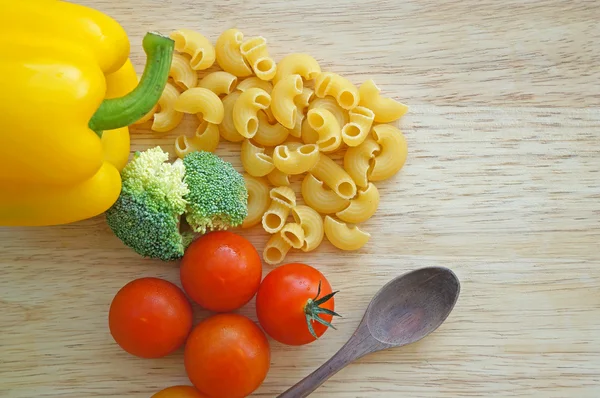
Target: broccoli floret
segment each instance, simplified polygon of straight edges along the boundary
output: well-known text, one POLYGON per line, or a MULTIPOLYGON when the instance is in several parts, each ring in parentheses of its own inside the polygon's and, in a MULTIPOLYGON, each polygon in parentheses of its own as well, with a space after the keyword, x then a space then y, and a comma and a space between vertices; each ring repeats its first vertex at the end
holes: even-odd
POLYGON ((132 161, 128 163, 122 172, 122 190, 120 196, 116 202, 106 213, 107 223, 118 238, 142 256, 157 258, 164 260, 173 260, 182 257, 186 247, 191 241, 190 236, 182 236, 179 230, 179 221, 186 208, 185 196, 190 192, 187 186, 183 181, 185 169, 182 161, 177 161, 173 164, 167 163, 168 155, 159 146, 140 153, 136 153, 132 161))
POLYGON ((218 230, 241 225, 247 214, 248 194, 243 176, 235 170, 232 165, 212 153, 200 151, 188 154, 183 161, 186 173, 184 179, 189 188, 189 193, 184 197, 187 199, 186 220, 195 232, 205 233, 207 229, 218 230))

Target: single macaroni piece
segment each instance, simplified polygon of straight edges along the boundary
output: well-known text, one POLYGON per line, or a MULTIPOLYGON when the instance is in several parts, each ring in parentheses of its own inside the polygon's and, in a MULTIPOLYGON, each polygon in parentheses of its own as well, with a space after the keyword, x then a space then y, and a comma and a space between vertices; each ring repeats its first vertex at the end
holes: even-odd
POLYGON ((276 64, 272 58, 270 58, 267 48, 267 42, 265 38, 260 36, 247 39, 242 42, 240 48, 241 53, 250 65, 256 76, 262 80, 269 81, 273 79, 276 73, 276 64))
POLYGON ((272 99, 271 104, 271 109, 276 120, 286 128, 291 129, 295 126, 298 113, 297 107, 294 101, 295 97, 301 95, 303 91, 303 83, 300 75, 289 75, 282 79, 276 84, 275 84, 271 95, 272 99))
POLYGON ((262 224, 265 231, 273 234, 279 232, 283 227, 289 215, 291 208, 283 203, 278 201, 272 200, 270 205, 266 212, 263 215, 262 220, 262 224))
POLYGON ((234 90, 237 83, 237 77, 230 73, 223 71, 217 71, 208 74, 202 78, 200 82, 198 83, 198 87, 206 88, 214 93, 219 96, 224 96, 230 94, 234 90))
POLYGON ((238 77, 244 77, 252 75, 252 69, 243 56, 240 50, 240 47, 243 41, 243 33, 236 29, 228 29, 221 34, 217 40, 215 48, 216 52, 216 60, 221 69, 238 77))
POLYGON ((305 239, 304 231, 301 225, 297 223, 289 223, 284 225, 280 232, 282 238, 294 248, 299 249, 303 246, 305 239))
POLYGON ((263 90, 271 95, 273 88, 272 82, 262 80, 257 77, 253 76, 254 77, 249 77, 240 82, 237 86, 237 89, 243 92, 251 88, 258 88, 263 90))
POLYGON ((367 80, 361 85, 359 90, 360 98, 360 105, 370 109, 374 112, 374 121, 378 123, 388 123, 397 120, 409 111, 407 106, 390 98, 381 97, 379 87, 375 84, 373 80, 367 80))
POLYGON ((315 86, 315 93, 317 97, 323 98, 326 96, 333 96, 341 108, 349 110, 352 109, 358 105, 360 100, 359 91, 352 83, 345 78, 337 74, 330 72, 325 72, 320 74, 316 77, 315 86))
MULTIPOLYGON (((345 126, 348 122, 348 111, 344 110, 337 104, 336 100, 330 97, 323 98, 316 98, 311 101, 308 108, 309 111, 313 109, 322 108, 327 110, 333 114, 338 122, 339 126, 345 126)), ((317 142, 319 135, 305 120, 301 127, 301 135, 303 142, 308 144, 317 142)))
POLYGON ((258 132, 258 120, 257 115, 258 111, 267 109, 271 103, 271 96, 263 90, 258 88, 251 88, 241 93, 234 105, 233 110, 233 119, 235 127, 239 134, 246 138, 252 138, 258 132))
POLYGON ((380 197, 378 190, 373 183, 369 183, 366 189, 362 190, 358 190, 357 196, 350 201, 350 205, 343 210, 336 213, 336 216, 341 220, 345 222, 354 224, 361 223, 368 220, 376 211, 379 205, 380 197))
POLYGON ((353 147, 360 145, 366 138, 371 130, 374 119, 374 115, 373 111, 362 106, 358 106, 349 112, 349 118, 350 122, 343 126, 341 134, 343 140, 348 146, 353 147))
POLYGON ((214 124, 219 124, 223 121, 224 115, 224 107, 222 102, 216 94, 206 88, 197 87, 184 91, 176 101, 174 106, 177 111, 190 114, 202 114, 202 118, 208 122, 214 124))
POLYGON ((318 180, 322 181, 339 196, 344 199, 352 199, 356 194, 356 184, 346 171, 334 161, 324 154, 320 153, 319 160, 311 172, 318 180))
POLYGON ((372 133, 375 139, 381 148, 381 152, 373 158, 373 166, 368 175, 369 180, 374 181, 380 181, 389 178, 398 172, 404 166, 407 156, 407 143, 405 138, 401 131, 392 125, 382 124, 373 127, 372 133))
POLYGON ((332 190, 326 188, 322 182, 309 173, 305 177, 302 183, 301 192, 305 203, 312 208, 322 214, 332 214, 347 208, 350 202, 348 199, 342 198, 332 190))
POLYGON ((153 131, 160 132, 167 132, 177 127, 183 118, 183 113, 175 109, 175 105, 180 95, 180 94, 176 87, 170 83, 167 83, 163 92, 158 102, 158 111, 153 115, 154 119, 151 128, 153 131))
POLYGON ((280 234, 273 234, 267 243, 263 253, 263 258, 266 263, 270 265, 275 265, 281 263, 284 259, 291 247, 289 243, 284 240, 280 234))
POLYGON ((361 230, 356 226, 350 227, 344 223, 329 216, 325 216, 324 229, 327 239, 336 247, 342 250, 358 250, 366 244, 370 238, 371 235, 361 230))
POLYGON ((241 147, 241 161, 245 171, 252 176, 257 177, 262 177, 270 173, 275 168, 272 157, 265 153, 265 148, 256 146, 248 140, 244 140, 241 147))
POLYGON ((296 196, 294 191, 289 187, 285 186, 276 187, 271 189, 270 193, 270 197, 273 201, 278 202, 290 208, 296 207, 296 196))
POLYGON ((318 145, 320 152, 333 152, 339 149, 342 142, 341 133, 341 128, 333 114, 327 110, 322 108, 316 108, 308 111, 307 119, 310 127, 317 132, 319 138, 316 143, 318 145))
POLYGON ((308 252, 317 248, 323 240, 324 232, 324 225, 322 216, 315 210, 308 206, 300 205, 293 208, 291 212, 295 223, 300 224, 304 233, 304 241, 301 250, 308 252))
POLYGON ((242 228, 250 228, 260 223, 264 214, 270 206, 271 200, 269 194, 270 189, 267 182, 262 178, 257 178, 244 173, 245 184, 248 192, 248 214, 242 224, 242 228))
POLYGON ((291 143, 287 145, 280 145, 275 148, 273 154, 273 161, 276 168, 287 175, 295 175, 304 173, 310 170, 315 166, 319 159, 319 147, 315 144, 310 144, 298 145, 292 148, 291 143))
POLYGON ((222 102, 224 109, 224 117, 222 122, 219 126, 219 130, 222 138, 228 141, 233 142, 242 142, 245 138, 239 133, 235 127, 233 116, 234 106, 238 99, 242 92, 234 91, 223 98, 222 102))
POLYGON ((208 39, 198 32, 188 29, 181 29, 171 33, 170 37, 175 43, 175 50, 181 53, 186 53, 191 57, 190 64, 193 70, 203 70, 207 69, 213 65, 216 57, 214 48, 208 39))
POLYGON ((181 135, 176 138, 175 145, 175 153, 179 158, 183 158, 188 154, 195 151, 215 152, 220 140, 219 133, 219 129, 217 125, 210 123, 206 121, 202 121, 198 127, 193 137, 188 137, 184 135, 181 135))
POLYGON ((359 187, 364 188, 368 187, 369 174, 373 164, 372 161, 381 151, 381 147, 371 138, 367 138, 363 143, 356 147, 349 147, 344 157, 344 168, 359 187))
POLYGON ((257 113, 258 121, 258 130, 256 134, 253 138, 258 144, 270 147, 280 145, 288 138, 289 132, 284 126, 276 122, 273 124, 270 123, 268 117, 264 111, 260 111, 257 113))
POLYGON ((298 74, 299 75, 306 80, 312 80, 316 78, 321 71, 319 64, 313 57, 307 54, 299 53, 294 53, 288 55, 281 59, 277 66, 277 70, 274 79, 275 84, 282 79, 290 75, 298 74))
POLYGON ((267 178, 271 184, 272 185, 276 187, 281 186, 290 186, 291 184, 289 180, 289 175, 286 174, 275 168, 272 172, 267 175, 267 178))
POLYGON ((326 97, 324 98, 316 98, 311 101, 309 105, 309 110, 317 108, 323 108, 327 110, 333 114, 336 118, 340 126, 343 126, 348 123, 349 119, 349 115, 347 110, 342 109, 334 99, 330 97, 326 97))
POLYGON ((197 72, 193 70, 188 59, 183 55, 178 53, 174 53, 173 56, 169 74, 170 77, 172 77, 177 86, 184 90, 191 88, 196 86, 198 82, 198 76, 197 72))

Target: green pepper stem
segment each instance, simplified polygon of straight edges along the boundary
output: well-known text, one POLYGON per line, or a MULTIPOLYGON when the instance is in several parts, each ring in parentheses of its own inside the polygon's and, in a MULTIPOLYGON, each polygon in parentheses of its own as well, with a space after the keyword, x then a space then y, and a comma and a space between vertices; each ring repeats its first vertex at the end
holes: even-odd
POLYGON ((128 94, 119 98, 105 99, 89 121, 89 127, 101 137, 104 130, 111 130, 130 125, 148 113, 158 101, 166 85, 173 55, 174 41, 169 38, 156 33, 149 32, 143 39, 143 48, 147 56, 146 66, 138 86, 128 94))

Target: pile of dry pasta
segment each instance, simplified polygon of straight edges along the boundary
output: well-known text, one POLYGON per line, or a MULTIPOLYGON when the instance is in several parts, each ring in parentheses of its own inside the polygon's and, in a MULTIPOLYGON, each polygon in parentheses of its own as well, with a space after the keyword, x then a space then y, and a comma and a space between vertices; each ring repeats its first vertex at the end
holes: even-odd
POLYGON ((355 225, 370 219, 379 205, 379 193, 373 182, 389 179, 403 167, 407 154, 407 145, 401 130, 389 124, 407 113, 406 106, 394 100, 380 96, 380 90, 371 79, 358 88, 339 74, 322 71, 317 61, 308 54, 289 54, 277 63, 269 56, 265 38, 259 36, 245 39, 241 32, 233 28, 223 32, 214 45, 198 32, 182 29, 171 34, 176 50, 170 72, 172 82, 168 83, 156 108, 137 123, 152 120, 152 131, 168 132, 180 124, 184 113, 199 115, 200 123, 193 137, 183 135, 176 138, 175 151, 180 158, 195 150, 215 151, 221 138, 241 144, 241 158, 249 194, 248 215, 242 227, 248 228, 261 223, 266 231, 272 234, 264 251, 264 261, 270 264, 280 263, 292 247, 307 252, 317 248, 325 236, 335 246, 343 250, 357 250, 367 243, 371 235, 355 225), (305 174, 300 191, 305 205, 297 205, 295 192, 290 186, 290 176, 305 174), (212 67, 215 61, 222 70, 209 73, 198 81, 198 71, 212 67), (344 149, 343 168, 329 155, 344 149))

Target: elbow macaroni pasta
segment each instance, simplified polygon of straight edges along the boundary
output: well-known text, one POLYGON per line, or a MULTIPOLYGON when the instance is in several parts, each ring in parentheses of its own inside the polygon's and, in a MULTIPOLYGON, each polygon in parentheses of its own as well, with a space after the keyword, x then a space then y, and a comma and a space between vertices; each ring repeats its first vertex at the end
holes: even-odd
POLYGON ((276 187, 281 186, 290 186, 289 176, 276 168, 273 171, 267 175, 267 178, 271 184, 272 185, 276 187))
POLYGON ((359 146, 366 138, 371 130, 374 119, 374 115, 373 111, 362 106, 358 106, 349 112, 349 116, 350 122, 343 126, 342 131, 342 138, 345 144, 351 147, 359 146))
POLYGON ((372 138, 367 138, 363 143, 356 147, 349 147, 344 157, 344 168, 352 178, 358 187, 366 188, 368 184, 370 170, 372 169, 372 160, 380 153, 381 149, 379 145, 372 138))
POLYGON ((262 80, 269 81, 273 79, 276 73, 276 64, 272 58, 270 58, 267 48, 267 42, 265 38, 261 36, 246 39, 241 43, 240 50, 245 59, 247 60, 256 76, 262 80))
POLYGON ((349 119, 348 111, 341 108, 333 98, 329 97, 323 98, 317 98, 312 101, 309 106, 309 110, 317 108, 323 108, 327 110, 333 114, 336 118, 340 126, 343 126, 348 123, 349 119))
POLYGON ((181 135, 176 138, 175 145, 175 152, 178 157, 183 159, 188 154, 195 151, 199 151, 214 152, 219 144, 219 130, 217 125, 210 123, 206 121, 202 121, 196 131, 194 137, 190 138, 184 135, 181 135))
POLYGON ((263 215, 262 220, 262 224, 265 231, 273 234, 279 232, 283 227, 289 215, 291 208, 285 204, 276 200, 272 200, 268 209, 263 215))
POLYGON ((239 134, 246 138, 252 138, 258 132, 258 120, 257 115, 258 111, 267 109, 271 103, 271 96, 263 90, 258 88, 251 88, 241 93, 234 105, 233 110, 233 119, 235 127, 239 134))
POLYGON ((294 128, 298 114, 298 109, 293 99, 303 93, 303 85, 301 77, 298 75, 289 75, 279 81, 274 87, 271 94, 272 99, 271 104, 271 109, 275 118, 280 124, 289 129, 294 128))
POLYGON ((202 114, 203 120, 213 124, 219 124, 223 121, 224 115, 224 107, 222 102, 216 94, 206 88, 196 87, 185 91, 179 97, 175 103, 174 106, 177 111, 190 114, 202 114))
POLYGON ((380 181, 389 178, 398 172, 403 166, 407 157, 407 143, 404 136, 400 130, 393 126, 384 124, 374 126, 372 134, 379 145, 381 149, 380 153, 374 157, 373 166, 368 175, 369 180, 374 181, 380 181))
POLYGON ((338 149, 342 142, 340 126, 332 113, 325 109, 317 108, 309 110, 307 118, 310 127, 317 132, 319 138, 316 143, 318 145, 320 152, 332 152, 338 149))
POLYGON ((263 90, 271 95, 273 88, 272 82, 262 80, 257 77, 249 77, 240 82, 237 86, 237 89, 243 92, 249 89, 254 88, 258 88, 263 90))
POLYGON ((241 160, 244 170, 253 177, 262 177, 270 173, 275 168, 272 157, 265 153, 265 149, 261 147, 256 146, 250 142, 247 138, 242 144, 241 151, 241 160))
POLYGON ((273 154, 273 161, 276 168, 287 175, 295 175, 304 173, 310 170, 315 166, 319 159, 319 149, 317 145, 313 144, 295 146, 293 149, 291 145, 280 145, 275 148, 273 154))
POLYGON ((158 102, 159 111, 153 115, 154 119, 151 128, 153 131, 160 132, 167 132, 177 127, 183 118, 183 113, 175 109, 175 105, 180 95, 180 94, 176 87, 170 83, 167 83, 163 92, 158 102))
POLYGON ((269 194, 269 187, 265 179, 253 177, 247 174, 244 174, 245 183, 248 193, 248 214, 242 224, 242 228, 250 228, 260 223, 264 214, 269 208, 271 201, 269 194))
POLYGON ((303 246, 305 239, 304 231, 301 225, 297 223, 288 223, 281 229, 280 233, 284 241, 286 241, 293 248, 299 249, 303 246))
POLYGON ((408 110, 407 106, 390 98, 381 97, 379 88, 373 80, 367 80, 359 87, 360 101, 360 105, 370 109, 374 112, 374 121, 380 123, 387 123, 392 122, 402 117, 408 110))
POLYGON ((234 106, 238 99, 241 94, 239 91, 235 91, 223 98, 222 102, 224 109, 224 117, 222 122, 219 126, 219 129, 221 136, 224 139, 231 142, 242 142, 245 138, 238 133, 234 123, 233 114, 234 110, 234 106))
POLYGON ((210 90, 218 96, 222 96, 230 94, 234 89, 237 83, 237 77, 230 73, 223 71, 217 71, 208 74, 202 78, 198 85, 200 87, 210 90))
POLYGON ((367 243, 371 235, 361 230, 356 226, 350 227, 344 223, 329 216, 325 216, 324 229, 327 239, 336 247, 342 250, 358 250, 367 243))
POLYGON ((316 178, 311 174, 307 174, 303 180, 301 190, 303 199, 306 204, 321 214, 332 214, 347 208, 350 202, 348 199, 342 198, 333 191, 326 188, 323 183, 316 178))
POLYGON ((301 205, 293 208, 292 211, 292 215, 294 222, 301 225, 304 233, 304 241, 301 250, 305 252, 311 251, 317 248, 323 240, 324 234, 324 226, 323 219, 317 211, 308 206, 301 205))
POLYGON ((284 259, 291 247, 289 243, 284 240, 280 234, 273 234, 267 243, 265 248, 263 252, 263 258, 266 263, 270 265, 275 265, 281 263, 284 259))
POLYGON ((213 47, 206 37, 192 30, 183 29, 170 33, 176 49, 169 73, 171 79, 154 109, 138 120, 137 125, 153 118, 152 131, 165 132, 177 127, 186 112, 198 116, 200 123, 193 136, 179 135, 175 140, 175 152, 179 159, 194 151, 215 151, 221 138, 242 144, 240 155, 248 197, 248 214, 241 227, 247 229, 260 223, 267 232, 273 234, 263 252, 264 261, 270 265, 282 262, 291 248, 308 252, 316 249, 326 236, 333 245, 343 250, 357 250, 367 243, 371 235, 355 226, 371 218, 378 208, 380 198, 379 191, 373 182, 390 178, 403 167, 407 156, 406 140, 398 128, 385 124, 400 118, 408 111, 406 105, 381 95, 373 80, 367 80, 358 88, 345 78, 333 72, 322 72, 319 64, 310 54, 288 54, 277 64, 269 55, 266 39, 260 36, 247 38, 237 29, 229 29, 222 33, 213 47), (305 174, 300 190, 305 204, 297 204, 296 195, 291 186, 290 176, 305 174), (327 155, 338 150, 347 146, 343 159, 343 167, 327 155), (221 68, 199 79, 196 71, 208 69, 216 61, 221 68), (305 85, 314 80, 314 89, 305 85))
POLYGON ((359 91, 352 83, 345 78, 337 74, 329 72, 320 73, 316 78, 315 85, 315 93, 318 97, 323 98, 326 96, 333 96, 341 108, 348 110, 352 109, 358 105, 360 100, 359 91))
POLYGON ((193 70, 187 58, 183 55, 178 53, 174 53, 169 73, 169 76, 173 78, 173 80, 177 86, 184 90, 191 88, 196 86, 198 82, 198 76, 197 72, 193 70))
POLYGON ((296 196, 294 191, 290 187, 282 186, 280 187, 276 187, 270 190, 270 198, 274 201, 278 202, 290 208, 296 207, 296 196))
POLYGON ((356 184, 346 171, 334 161, 324 154, 320 153, 319 159, 317 163, 311 171, 312 175, 332 189, 337 195, 344 199, 352 199, 356 194, 356 184))
POLYGON ((223 32, 219 37, 216 42, 215 50, 216 54, 216 60, 219 66, 225 71, 239 77, 244 77, 252 75, 252 70, 239 49, 243 41, 243 33, 236 29, 230 29, 223 32))
POLYGON ((348 223, 357 224, 368 220, 376 211, 379 204, 380 196, 377 188, 373 183, 369 183, 365 190, 358 190, 357 197, 351 200, 349 206, 343 210, 336 213, 336 216, 341 220, 348 223))
POLYGON ((258 144, 270 147, 280 145, 288 138, 289 132, 285 127, 278 123, 272 124, 269 122, 268 117, 262 110, 257 113, 258 121, 258 130, 256 134, 253 138, 258 144))
POLYGON ((274 79, 275 84, 283 78, 295 74, 299 75, 306 80, 312 80, 316 78, 321 71, 319 64, 313 57, 307 54, 297 53, 290 54, 281 59, 277 66, 277 70, 274 79))
POLYGON ((188 29, 181 29, 171 33, 170 37, 175 43, 175 50, 179 52, 188 54, 191 58, 190 63, 192 69, 197 70, 202 70, 207 69, 214 64, 216 56, 215 49, 207 38, 195 31, 188 29))

